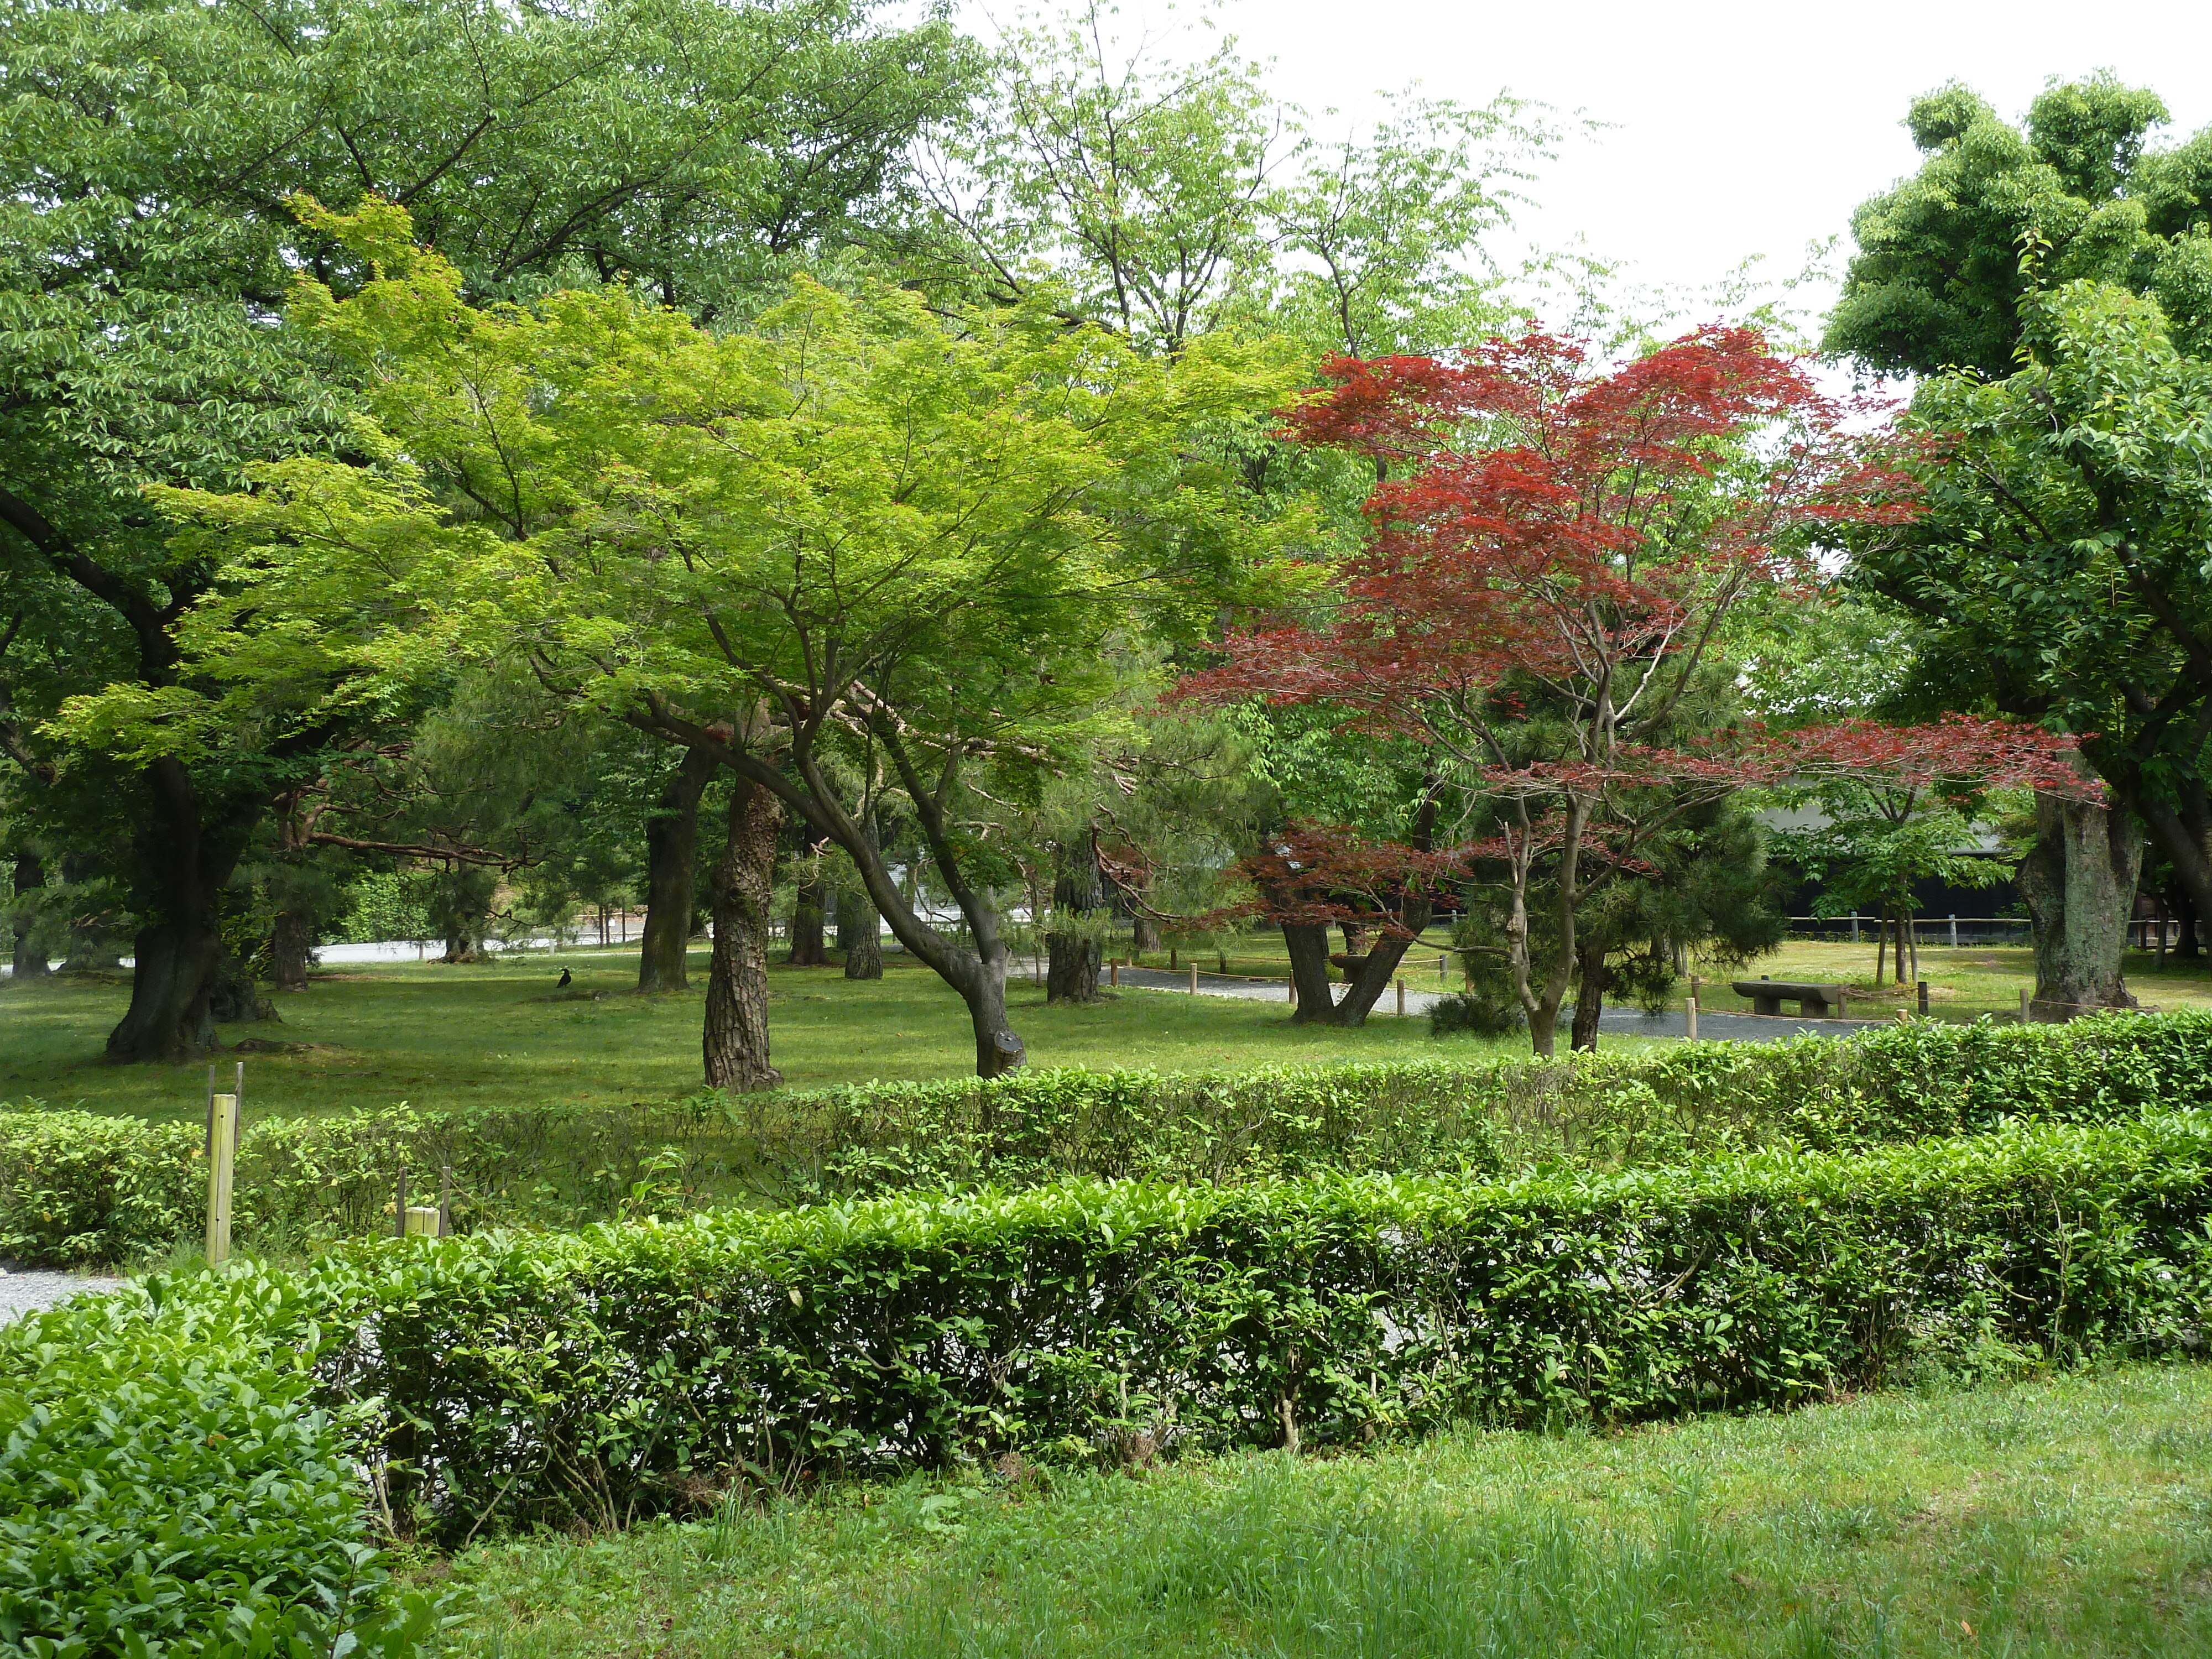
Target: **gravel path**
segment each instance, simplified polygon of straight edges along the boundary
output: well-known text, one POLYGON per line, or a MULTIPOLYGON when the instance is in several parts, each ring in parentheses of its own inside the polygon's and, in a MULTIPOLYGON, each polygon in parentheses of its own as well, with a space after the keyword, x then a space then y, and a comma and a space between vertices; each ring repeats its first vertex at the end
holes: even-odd
POLYGON ((29 1313, 40 1310, 77 1295, 114 1290, 125 1283, 121 1279, 82 1275, 48 1269, 9 1269, 0 1273, 0 1326, 9 1323, 29 1313))

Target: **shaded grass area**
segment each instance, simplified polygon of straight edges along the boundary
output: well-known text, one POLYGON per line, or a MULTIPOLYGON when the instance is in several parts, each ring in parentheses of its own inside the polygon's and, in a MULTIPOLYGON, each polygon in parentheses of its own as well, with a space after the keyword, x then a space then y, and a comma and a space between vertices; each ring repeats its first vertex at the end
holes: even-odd
MULTIPOLYGON (((684 1096, 702 1087, 699 1044, 703 990, 650 998, 635 994, 635 953, 611 950, 505 959, 481 965, 381 964, 319 974, 309 991, 278 999, 282 1023, 222 1027, 226 1085, 239 1042, 276 1043, 292 1052, 248 1054, 248 1113, 287 1115, 410 1102, 419 1107, 616 1103, 684 1096), (574 975, 566 993, 554 988, 562 967, 574 975)), ((1428 1036, 1425 1020, 1379 1017, 1357 1030, 1292 1026, 1286 1005, 1129 989, 1088 1007, 1046 1007, 1042 988, 1021 981, 1010 987, 1009 1006, 1036 1066, 1190 1070, 1272 1066, 1343 1059, 1393 1059, 1447 1050, 1428 1036)), ((963 1004, 929 970, 892 957, 882 981, 847 981, 837 969, 771 969, 772 1056, 792 1087, 811 1087, 884 1078, 922 1079, 971 1074, 974 1041, 963 1004)), ((203 1109, 206 1065, 113 1066, 101 1060, 103 1041, 127 1003, 128 983, 72 978, 0 987, 0 1100, 196 1120, 203 1109)), ((1453 1037, 1447 1052, 1460 1057, 1525 1053, 1525 1042, 1453 1037)), ((692 979, 703 988, 705 953, 694 952, 692 979)))
POLYGON ((588 1542, 555 1539, 479 1546, 457 1563, 457 1582, 474 1606, 455 1650, 486 1659, 559 1659, 617 1653, 665 1656, 1508 1656, 2176 1655, 2212 1652, 2212 1370, 2172 1364, 1964 1392, 1877 1396, 1782 1417, 1705 1419, 1609 1437, 1468 1432, 1356 1458, 1311 1462, 1270 1453, 1126 1474, 1044 1475, 1017 1468, 835 1492, 763 1510, 729 1501, 712 1521, 648 1526, 588 1542))

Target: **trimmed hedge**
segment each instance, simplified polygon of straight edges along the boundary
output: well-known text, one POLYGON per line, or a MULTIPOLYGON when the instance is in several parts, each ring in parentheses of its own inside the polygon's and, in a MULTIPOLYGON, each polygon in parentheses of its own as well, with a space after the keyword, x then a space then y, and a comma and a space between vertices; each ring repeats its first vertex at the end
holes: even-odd
MULTIPOLYGON (((1844 1154, 1763 1152, 1697 1166, 1600 1175, 1556 1170, 1503 1183, 1369 1176, 1200 1188, 1075 1182, 1019 1194, 896 1200, 591 1229, 578 1236, 390 1242, 342 1248, 303 1273, 213 1279, 214 1294, 266 1298, 265 1340, 308 1349, 330 1398, 381 1401, 389 1486, 448 1540, 498 1522, 619 1522, 728 1480, 896 1468, 1016 1449, 1054 1458, 1114 1459, 1190 1447, 1344 1444, 1468 1418, 1515 1425, 1578 1418, 1611 1423, 1710 1409, 1780 1405, 1878 1383, 1921 1364, 1974 1368, 2201 1346, 2212 1291, 2212 1116, 2191 1113, 2102 1127, 2009 1126, 1991 1135, 1844 1154)), ((114 1316, 167 1318, 150 1297, 114 1316)))
MULTIPOLYGON (((390 1214, 393 1170, 404 1161, 416 1172, 427 1202, 441 1163, 454 1168, 462 1226, 547 1225, 739 1203, 775 1207, 903 1191, 1025 1187, 1068 1177, 1231 1182, 1350 1172, 1494 1174, 1555 1160, 1616 1168, 1771 1145, 1842 1149, 1920 1135, 1976 1133, 2011 1116, 2086 1123, 2212 1103, 2212 1013, 2093 1017, 2065 1026, 1905 1023, 1843 1041, 1680 1044, 1533 1062, 1356 1064, 1206 1074, 1039 1070, 993 1082, 890 1083, 601 1109, 392 1111, 252 1123, 240 1152, 234 1235, 246 1243, 287 1246, 375 1231, 390 1214)), ((197 1233, 202 1189, 198 1129, 71 1113, 0 1111, 0 1255, 67 1264, 154 1254, 197 1233)))
POLYGON ((209 1659, 349 1651, 392 1658, 415 1653, 440 1621, 437 1606, 422 1597, 398 1598, 368 1537, 362 1468, 342 1423, 314 1399, 314 1378, 304 1362, 270 1346, 258 1308, 241 1311, 210 1297, 210 1305, 177 1304, 161 1319, 115 1322, 95 1304, 38 1315, 0 1335, 0 1653, 62 1659, 100 1655, 209 1659))

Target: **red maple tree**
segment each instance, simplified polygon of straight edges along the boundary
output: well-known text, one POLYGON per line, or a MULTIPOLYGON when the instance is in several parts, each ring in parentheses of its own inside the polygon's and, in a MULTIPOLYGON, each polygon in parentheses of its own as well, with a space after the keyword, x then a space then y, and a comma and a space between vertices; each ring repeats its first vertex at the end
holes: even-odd
MULTIPOLYGON (((1585 344, 1541 332, 1492 341, 1449 362, 1408 357, 1328 363, 1329 388, 1285 416, 1297 441, 1357 452, 1377 464, 1366 546, 1345 566, 1326 620, 1233 634, 1222 665, 1182 682, 1188 697, 1323 703, 1360 727, 1412 740, 1428 756, 1431 775, 1419 833, 1402 851, 1394 917, 1347 999, 1364 1013, 1419 928, 1443 862, 1502 871, 1508 966, 1539 1054, 1551 1054, 1558 1012, 1577 968, 1576 915, 1601 885, 1637 871, 1651 840, 1719 794, 1827 765, 1929 764, 1991 782, 2064 771, 2058 739, 1974 721, 1912 735, 1859 726, 1781 735, 1715 721, 1720 639, 1729 612, 1754 592, 1808 588, 1820 546, 1844 526, 1902 526, 1917 513, 1911 479, 1888 461, 1859 408, 1834 401, 1750 327, 1706 327, 1617 368, 1599 362, 1585 344), (1532 959, 1529 903, 1539 880, 1553 895, 1555 948, 1532 959), (1444 852, 1431 845, 1442 805, 1455 795, 1478 836, 1444 852)), ((1373 845, 1334 858, 1318 850, 1328 836, 1308 826, 1247 872, 1301 959, 1297 937, 1323 909, 1383 884, 1373 845), (1335 863, 1358 868, 1358 883, 1329 873, 1335 863)))

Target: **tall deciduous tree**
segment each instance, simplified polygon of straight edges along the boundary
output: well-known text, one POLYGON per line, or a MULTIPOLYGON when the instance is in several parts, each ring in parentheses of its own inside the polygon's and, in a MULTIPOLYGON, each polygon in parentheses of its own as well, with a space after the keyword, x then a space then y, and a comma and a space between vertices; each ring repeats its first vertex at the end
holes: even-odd
POLYGON ((994 849, 969 831, 970 794, 1018 788, 1081 739, 1110 686, 1103 642, 1145 628, 1195 630, 1293 521, 1255 527, 1232 508, 1231 483, 1193 463, 1186 440, 1212 424, 1254 419, 1295 384, 1290 368, 1218 342, 1170 364, 1031 314, 969 318, 956 331, 906 293, 872 288, 850 299, 804 280, 749 329, 717 335, 623 291, 553 295, 532 309, 477 312, 461 300, 451 264, 410 247, 404 214, 386 208, 337 225, 389 273, 345 301, 310 283, 298 314, 363 363, 374 408, 410 463, 371 471, 295 462, 253 499, 202 495, 179 505, 279 554, 263 559, 253 603, 283 616, 291 580, 317 563, 365 573, 406 596, 416 624, 384 636, 388 651, 440 651, 450 641, 528 655, 546 681, 649 731, 712 755, 850 856, 900 943, 958 990, 969 1007, 983 1076, 1018 1063, 1024 1051, 1005 1014, 1006 946, 988 888, 994 849), (973 943, 959 943, 926 921, 901 891, 837 762, 860 747, 900 790, 973 943))
MULTIPOLYGON (((2212 362, 2178 350, 2159 304, 2107 284, 2081 281, 2027 299, 2022 363, 2002 380, 1967 373, 1935 377, 1916 395, 1911 422, 1927 436, 1925 517, 1905 537, 1858 556, 1859 576, 1913 611, 1921 623, 1918 675, 2081 732, 2081 754, 2142 826, 2201 913, 2212 901, 2212 786, 2207 783, 2212 729, 2212 585, 2203 551, 2212 542, 2212 362)), ((2066 921, 2039 963, 2039 997, 2054 1003, 2118 1003, 2124 997, 2116 956, 2063 945, 2067 934, 2117 936, 2132 902, 2139 846, 2128 827, 2089 821, 2094 806, 2053 800, 2043 813, 2039 853, 2028 872, 2066 921)))
MULTIPOLYGON (((2016 128, 1968 89, 1954 84, 1914 101, 1906 124, 1926 158, 1917 174, 1861 205, 1851 223, 1857 246, 1825 338, 1827 349, 1881 373, 1935 376, 1956 369, 1999 382, 2016 371, 2025 327, 2033 332, 2037 295, 2089 279, 2154 297, 2166 317, 2170 342, 2185 355, 2212 353, 2212 131, 2167 149, 2149 142, 2168 113, 2156 94, 2100 76, 2047 87, 2016 128)), ((2112 809, 2071 789, 2038 802, 2036 841, 2020 873, 2034 917, 2039 998, 2052 1005, 2114 1005, 2124 1000, 2118 952, 2132 907, 2142 834, 2125 790, 2112 809)), ((2010 634, 2010 647, 1984 653, 1918 602, 1951 585, 1939 529, 1926 544, 1928 570, 1911 546, 1862 574, 1881 592, 1914 605, 1933 626, 1898 690, 1955 707, 1989 707, 2040 720, 2055 708, 2033 656, 2037 645, 2073 636, 2071 626, 2051 635, 2049 609, 2010 634)), ((2091 712, 2081 732, 2112 731, 2110 714, 2091 712)))
MULTIPOLYGON (((669 301, 705 311, 738 307, 797 253, 865 227, 917 127, 958 104, 966 57, 941 21, 887 31, 842 0, 732 7, 695 0, 630 0, 578 10, 503 8, 458 0, 398 8, 372 0, 124 6, 22 2, 5 10, 7 117, 0 144, 0 749, 36 748, 39 724, 68 693, 127 686, 148 705, 194 695, 177 628, 220 584, 215 564, 176 548, 145 487, 238 489, 252 464, 301 454, 353 457, 343 378, 310 334, 270 326, 296 269, 342 283, 356 270, 328 234, 304 230, 286 204, 301 189, 343 204, 372 192, 409 204, 483 294, 524 294, 550 282, 639 277, 669 301)), ((276 710, 194 752, 161 744, 64 769, 79 819, 100 802, 133 824, 134 902, 142 919, 131 1006, 107 1044, 115 1059, 169 1058, 204 1040, 219 944, 215 901, 275 796, 310 777, 331 748, 380 711, 303 690, 323 719, 276 710)))

